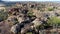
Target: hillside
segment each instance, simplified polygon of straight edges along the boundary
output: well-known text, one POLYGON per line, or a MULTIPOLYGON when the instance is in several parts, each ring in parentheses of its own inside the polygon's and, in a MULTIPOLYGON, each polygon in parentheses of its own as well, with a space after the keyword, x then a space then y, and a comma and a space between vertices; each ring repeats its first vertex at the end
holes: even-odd
POLYGON ((53 32, 53 34, 57 33, 60 34, 60 2, 0 2, 0 34, 44 34, 44 33, 48 34, 52 34, 53 32))

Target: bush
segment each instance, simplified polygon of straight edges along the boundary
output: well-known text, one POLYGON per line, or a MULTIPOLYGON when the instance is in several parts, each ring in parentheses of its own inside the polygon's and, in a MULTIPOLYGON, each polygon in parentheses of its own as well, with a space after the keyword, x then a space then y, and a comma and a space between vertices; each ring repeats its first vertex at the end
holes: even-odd
POLYGON ((55 9, 53 8, 48 8, 48 11, 53 11, 55 9))
POLYGON ((19 23, 17 18, 14 18, 13 21, 14 21, 14 25, 18 23, 19 23))
POLYGON ((8 16, 8 13, 3 11, 0 11, 0 21, 6 20, 8 16))
POLYGON ((33 16, 33 12, 31 11, 30 10, 27 14, 27 15, 32 17, 33 16))
POLYGON ((47 22, 49 25, 54 24, 60 24, 60 19, 57 17, 51 17, 47 22))
POLYGON ((27 32, 29 33, 25 33, 28 34, 32 34, 32 32, 27 32))

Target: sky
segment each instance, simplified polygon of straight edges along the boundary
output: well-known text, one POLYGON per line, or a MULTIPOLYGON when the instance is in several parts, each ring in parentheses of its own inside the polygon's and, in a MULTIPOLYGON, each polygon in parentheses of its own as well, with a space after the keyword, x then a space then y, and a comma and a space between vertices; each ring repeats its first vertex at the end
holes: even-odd
POLYGON ((60 0, 1 0, 4 1, 60 1, 60 0))

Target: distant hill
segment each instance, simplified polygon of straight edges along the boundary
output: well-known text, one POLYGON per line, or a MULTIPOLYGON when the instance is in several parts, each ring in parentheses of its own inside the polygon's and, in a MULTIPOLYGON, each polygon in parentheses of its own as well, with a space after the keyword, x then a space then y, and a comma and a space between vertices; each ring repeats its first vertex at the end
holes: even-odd
MULTIPOLYGON (((28 2, 29 4, 29 2, 32 3, 41 3, 45 4, 52 3, 54 5, 60 5, 60 2, 58 1, 53 1, 55 2, 49 1, 51 2, 47 1, 49 2, 45 1, 47 2, 39 2, 27 1, 21 1, 23 2, 19 1, 19 3, 23 3, 23 4, 28 2)), ((4 5, 8 6, 18 3, 16 2, 10 2, 2 1, 0 0, 0 4, 6 4, 4 5)))

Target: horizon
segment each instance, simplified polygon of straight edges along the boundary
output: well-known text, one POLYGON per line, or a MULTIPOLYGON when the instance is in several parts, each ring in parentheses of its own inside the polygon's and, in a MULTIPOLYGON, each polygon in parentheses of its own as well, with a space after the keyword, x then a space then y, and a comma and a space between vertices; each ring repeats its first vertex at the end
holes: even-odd
POLYGON ((60 1, 60 0, 0 0, 0 1, 11 2, 15 2, 26 1, 34 1, 37 2, 35 1, 40 2, 43 1, 41 2, 49 1, 50 2, 51 1, 55 2, 53 1, 60 1))

